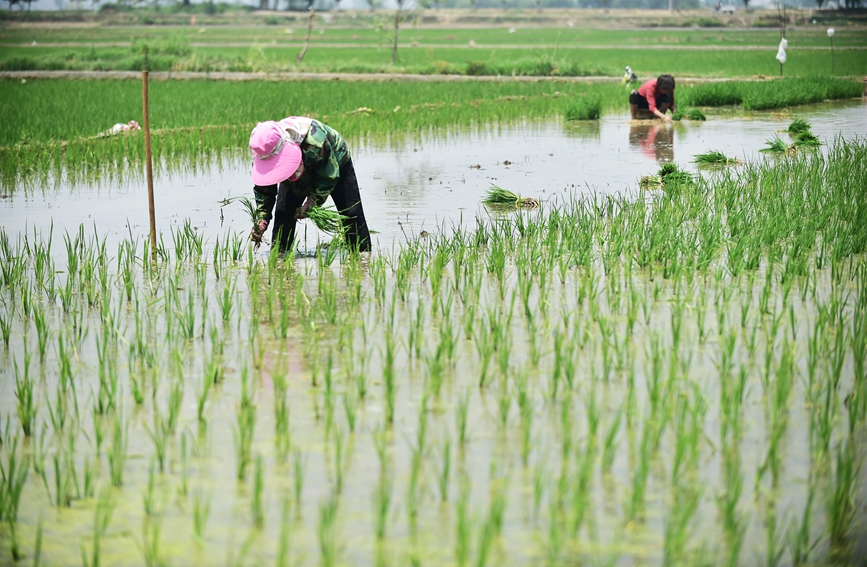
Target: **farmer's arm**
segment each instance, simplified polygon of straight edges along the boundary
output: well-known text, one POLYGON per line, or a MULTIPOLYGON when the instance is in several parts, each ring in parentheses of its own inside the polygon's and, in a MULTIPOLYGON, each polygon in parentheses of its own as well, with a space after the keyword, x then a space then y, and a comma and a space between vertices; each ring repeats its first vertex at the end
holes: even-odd
POLYGON ((276 201, 278 186, 276 185, 262 186, 254 186, 254 194, 257 205, 262 218, 269 221, 272 219, 272 212, 276 201))

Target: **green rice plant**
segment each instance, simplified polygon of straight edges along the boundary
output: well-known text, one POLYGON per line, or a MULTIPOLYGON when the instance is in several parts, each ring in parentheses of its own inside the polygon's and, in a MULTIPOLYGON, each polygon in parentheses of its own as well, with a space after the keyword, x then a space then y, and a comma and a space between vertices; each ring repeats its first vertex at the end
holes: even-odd
POLYGON ((485 197, 481 202, 487 205, 495 207, 500 206, 507 206, 517 208, 539 208, 539 200, 530 197, 524 198, 513 192, 502 188, 492 183, 490 187, 487 191, 485 197))
POLYGON ((459 486, 459 493, 455 505, 456 509, 455 514, 455 557, 457 565, 462 566, 466 565, 470 555, 471 547, 470 538, 471 540, 472 522, 469 510, 470 498, 470 491, 471 487, 469 478, 466 474, 462 474, 460 479, 459 486))
POLYGON ((193 490, 193 521, 195 538, 200 541, 204 541, 204 532, 210 513, 212 499, 212 495, 205 496, 201 489, 193 490))
POLYGON ((264 484, 264 469, 262 455, 257 455, 255 462, 255 467, 253 488, 253 492, 251 502, 254 525, 260 529, 264 524, 264 519, 265 515, 263 502, 264 484))
POLYGON ((792 525, 789 535, 789 545, 793 565, 799 566, 807 563, 810 555, 815 549, 821 540, 820 536, 811 541, 812 512, 812 508, 815 495, 815 484, 810 482, 808 486, 808 492, 807 501, 799 525, 792 525))
POLYGON ((84 567, 99 567, 101 560, 101 542, 106 533, 112 517, 115 506, 111 490, 106 489, 101 492, 94 514, 94 522, 90 555, 83 541, 81 544, 81 553, 82 563, 84 567))
POLYGON ((390 475, 383 471, 373 497, 374 510, 376 516, 375 529, 376 538, 381 541, 385 538, 392 496, 393 483, 390 475))
POLYGON ((325 567, 332 567, 336 563, 340 551, 340 547, 337 538, 337 517, 339 497, 336 493, 332 493, 319 504, 319 516, 317 525, 317 529, 320 552, 322 563, 325 567))
POLYGON ((789 151, 789 147, 776 135, 773 139, 766 141, 767 147, 759 150, 760 152, 773 153, 785 153, 789 151))
POLYGON ((791 122, 787 130, 788 134, 799 135, 811 131, 811 125, 807 121, 801 118, 797 118, 791 122))
POLYGON ((701 154, 697 154, 692 162, 702 166, 713 166, 736 165, 742 164, 743 162, 737 158, 730 158, 718 151, 711 151, 701 154))
POLYGON ((799 134, 793 145, 799 148, 803 147, 812 148, 818 147, 822 145, 820 139, 815 135, 811 132, 807 131, 799 134))
POLYGON ((146 518, 142 527, 142 536, 141 540, 134 537, 134 541, 142 554, 146 567, 164 567, 166 563, 161 550, 161 539, 162 519, 158 517, 154 518, 146 518))
POLYGON ((291 541, 290 520, 290 498, 288 492, 284 494, 282 502, 281 513, 280 540, 278 545, 277 558, 276 563, 277 567, 288 567, 288 561, 290 550, 291 541))
POLYGON ((437 476, 440 499, 443 503, 447 501, 450 481, 451 461, 451 441, 450 436, 446 435, 441 448, 440 455, 440 465, 437 476))
POLYGON ((6 465, 0 459, 0 520, 5 520, 9 527, 9 546, 12 557, 17 561, 21 556, 18 543, 16 527, 18 520, 18 513, 22 495, 29 471, 29 464, 24 455, 18 453, 18 437, 14 436, 11 445, 7 444, 6 465))
POLYGON ((602 101, 600 97, 596 96, 576 96, 568 98, 563 105, 562 113, 564 117, 567 121, 586 120, 596 120, 601 117, 602 109, 602 101))
POLYGON ((304 477, 306 465, 306 457, 300 449, 296 447, 293 451, 293 477, 294 499, 296 506, 300 506, 302 493, 303 493, 304 477))
POLYGON ((25 436, 30 437, 33 432, 37 415, 37 407, 35 402, 34 391, 35 382, 30 375, 30 362, 31 358, 25 341, 24 350, 24 355, 23 372, 19 370, 18 359, 13 359, 15 378, 15 396, 17 400, 17 414, 25 436))
POLYGON ((142 495, 143 508, 146 516, 151 517, 160 515, 165 506, 165 498, 162 494, 158 494, 154 464, 151 459, 148 470, 148 479, 146 487, 142 495))
POLYGON ((684 558, 686 545, 690 541, 694 526, 694 517, 701 499, 701 489, 694 486, 683 486, 677 488, 665 526, 663 557, 664 564, 669 565, 681 564, 684 558))
POLYGON ((119 487, 123 485, 123 474, 126 461, 129 438, 128 423, 123 423, 121 414, 116 414, 114 419, 112 441, 111 445, 107 452, 108 456, 112 486, 119 487))
POLYGON ((623 408, 621 407, 616 414, 614 418, 609 425, 604 438, 603 450, 601 464, 603 473, 607 473, 611 470, 616 454, 616 440, 623 415, 623 408))
POLYGON ((340 235, 342 230, 342 223, 349 218, 341 214, 336 210, 330 207, 320 206, 313 206, 306 212, 306 218, 310 219, 320 231, 333 235, 340 235))
POLYGON ((240 481, 244 481, 246 476, 246 470, 251 461, 251 452, 253 435, 256 419, 256 411, 254 406, 250 404, 243 404, 239 406, 236 418, 236 423, 232 430, 236 456, 236 478, 240 481))
POLYGON ((672 119, 676 121, 684 120, 684 118, 695 121, 706 121, 707 118, 703 111, 699 108, 693 107, 688 107, 684 109, 679 107, 672 115, 672 119))
POLYGON ((2 338, 5 348, 8 349, 12 326, 12 320, 14 312, 14 307, 12 308, 7 307, 7 310, 5 315, 0 314, 0 336, 2 338))
POLYGON ((386 415, 388 423, 393 423, 395 410, 397 385, 394 367, 395 355, 395 347, 393 334, 390 329, 386 331, 385 344, 385 351, 382 356, 383 360, 383 379, 386 397, 386 415))
POLYGON ((166 453, 168 446, 168 442, 171 432, 167 420, 161 417, 158 407, 155 405, 153 417, 153 430, 146 425, 144 426, 154 445, 156 453, 156 457, 159 464, 160 472, 164 472, 165 468, 166 453))
POLYGON ((854 502, 861 468, 861 461, 856 452, 851 436, 844 445, 842 441, 837 447, 827 501, 828 529, 832 557, 845 557, 851 544, 848 538, 856 513, 856 506, 854 502))

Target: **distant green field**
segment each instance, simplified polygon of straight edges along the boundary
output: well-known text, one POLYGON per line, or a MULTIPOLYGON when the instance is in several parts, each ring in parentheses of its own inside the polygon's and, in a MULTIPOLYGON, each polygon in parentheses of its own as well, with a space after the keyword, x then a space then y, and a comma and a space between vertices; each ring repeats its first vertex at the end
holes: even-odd
MULTIPOLYGON (((311 46, 302 64, 295 64, 298 46, 278 47, 261 44, 255 47, 200 47, 180 55, 158 50, 150 50, 147 66, 152 70, 261 72, 293 71, 310 72, 398 72, 432 74, 443 73, 489 75, 591 76, 598 75, 619 76, 627 64, 642 78, 649 78, 665 72, 678 76, 701 77, 748 77, 757 75, 778 76, 781 68, 775 59, 776 49, 727 51, 715 49, 666 50, 662 49, 584 48, 430 48, 401 46, 397 65, 390 65, 391 51, 386 47, 335 47, 311 46)), ((82 46, 55 48, 44 47, 6 48, 0 49, 0 70, 141 70, 145 63, 142 52, 124 48, 82 46)), ((790 48, 784 71, 785 76, 831 76, 831 54, 825 50, 790 48)), ((836 50, 834 72, 835 76, 860 76, 864 71, 865 50, 836 50)))
MULTIPOLYGON (((563 27, 545 28, 500 26, 496 27, 427 28, 406 24, 401 30, 400 38, 407 44, 416 41, 423 45, 466 47, 471 39, 480 45, 504 47, 519 45, 556 46, 565 48, 579 46, 642 47, 659 45, 716 47, 775 46, 780 39, 777 28, 739 29, 689 28, 685 29, 587 29, 563 27)), ((0 30, 0 44, 25 44, 80 43, 87 46, 107 42, 128 42, 132 39, 163 40, 176 37, 195 44, 248 43, 271 43, 299 45, 303 42, 306 30, 301 24, 287 22, 280 25, 251 27, 203 26, 112 26, 81 28, 9 28, 0 30)), ((387 39, 387 35, 369 26, 361 28, 339 28, 316 24, 310 43, 349 43, 372 47, 387 39)), ((822 28, 793 28, 786 34, 791 47, 829 47, 826 29, 822 28)), ((867 46, 867 34, 857 29, 840 29, 834 37, 836 47, 867 46)))

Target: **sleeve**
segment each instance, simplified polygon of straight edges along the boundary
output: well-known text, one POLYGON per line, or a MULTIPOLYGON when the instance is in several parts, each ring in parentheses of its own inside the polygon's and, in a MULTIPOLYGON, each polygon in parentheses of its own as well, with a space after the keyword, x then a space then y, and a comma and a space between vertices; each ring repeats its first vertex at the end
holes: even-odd
POLYGON ((258 209, 262 215, 262 218, 269 221, 272 219, 272 212, 276 201, 278 186, 276 185, 262 186, 254 186, 254 194, 258 209))

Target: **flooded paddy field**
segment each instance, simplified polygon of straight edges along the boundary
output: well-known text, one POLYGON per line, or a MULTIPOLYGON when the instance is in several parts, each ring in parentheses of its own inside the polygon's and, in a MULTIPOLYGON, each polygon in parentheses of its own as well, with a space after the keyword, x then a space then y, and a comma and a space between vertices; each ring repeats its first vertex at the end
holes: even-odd
POLYGON ((708 565, 857 564, 866 552, 864 469, 867 237, 865 105, 849 102, 802 107, 784 114, 716 115, 703 123, 631 124, 620 115, 589 123, 531 122, 352 142, 368 223, 377 232, 372 256, 345 256, 335 246, 316 252, 320 236, 310 227, 294 260, 250 249, 243 210, 221 200, 250 193, 247 162, 233 157, 184 173, 162 171, 155 183, 160 245, 155 263, 147 246, 147 199, 139 176, 72 186, 49 179, 17 189, 0 202, 2 271, 0 419, 4 562, 68 564, 393 565, 708 565), (757 152, 799 116, 826 145, 790 156, 767 157, 757 152), (491 183, 543 202, 538 210, 485 209, 479 203, 491 183), (644 191, 638 181, 672 161, 696 177, 644 191), (744 166, 698 171, 693 156, 713 149, 746 161, 744 166))

